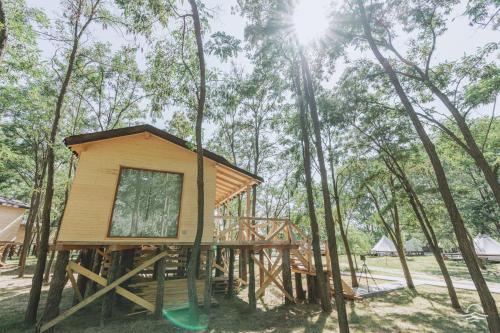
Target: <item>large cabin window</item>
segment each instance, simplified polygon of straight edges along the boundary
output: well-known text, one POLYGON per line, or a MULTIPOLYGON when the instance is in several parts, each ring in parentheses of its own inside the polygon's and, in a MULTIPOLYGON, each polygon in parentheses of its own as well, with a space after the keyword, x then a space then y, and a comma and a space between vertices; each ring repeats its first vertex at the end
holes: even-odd
POLYGON ((128 168, 121 168, 111 221, 109 236, 114 237, 177 237, 183 178, 183 174, 128 168))

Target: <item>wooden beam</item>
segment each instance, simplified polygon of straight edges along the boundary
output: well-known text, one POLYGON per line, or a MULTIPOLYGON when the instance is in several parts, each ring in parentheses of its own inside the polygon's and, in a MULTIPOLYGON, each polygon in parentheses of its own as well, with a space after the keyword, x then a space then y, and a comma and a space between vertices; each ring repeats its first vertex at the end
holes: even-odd
POLYGON ((73 275, 73 273, 69 267, 67 267, 66 272, 67 270, 67 274, 69 281, 70 281, 73 288, 76 296, 79 302, 80 302, 83 300, 83 296, 81 294, 76 281, 73 275))
POLYGON ((282 273, 283 284, 284 288, 289 295, 292 296, 291 299, 288 297, 286 297, 285 302, 285 304, 291 304, 295 303, 293 297, 292 277, 291 275, 290 254, 290 250, 288 249, 283 249, 282 252, 283 252, 282 267, 282 273))
MULTIPOLYGON (((272 274, 277 276, 281 270, 281 266, 278 270, 277 268, 282 257, 282 253, 280 252, 274 263, 268 271, 263 265, 261 266, 260 262, 257 263, 259 266, 264 272, 266 274, 271 277, 270 272, 276 271, 272 274)), ((260 297, 263 293, 265 289, 272 281, 269 277, 257 291, 256 293, 257 297, 260 297)))
POLYGON ((205 281, 205 285, 204 300, 203 305, 204 303, 204 309, 205 313, 208 313, 210 309, 212 296, 212 278, 213 256, 213 251, 210 247, 207 251, 206 258, 206 264, 205 281))
POLYGON ((107 293, 118 286, 122 283, 127 280, 141 271, 145 268, 153 264, 158 260, 166 256, 168 252, 163 252, 146 261, 137 267, 121 277, 117 279, 112 283, 106 286, 84 300, 61 314, 57 317, 42 326, 40 332, 44 332, 58 323, 67 318, 81 309, 107 293))
POLYGON ((283 224, 272 233, 266 237, 266 240, 270 240, 276 236, 277 234, 283 230, 286 224, 285 223, 283 224))
POLYGON ((238 190, 241 185, 242 184, 238 184, 239 186, 234 187, 227 183, 222 180, 218 181, 216 179, 216 188, 221 188, 231 192, 238 190))
MULTIPOLYGON (((154 317, 158 320, 162 318, 162 314, 164 301, 165 273, 165 268, 166 264, 165 262, 165 258, 160 258, 156 263, 157 277, 156 275, 157 282, 157 286, 156 297, 155 302, 154 317)), ((158 250, 164 250, 163 246, 158 250)))
POLYGON ((220 164, 216 166, 217 175, 219 175, 222 177, 226 177, 230 179, 234 179, 246 184, 257 180, 255 180, 249 176, 239 173, 227 168, 223 167, 222 168, 220 164))
POLYGON ((224 175, 218 171, 216 173, 216 183, 220 178, 220 180, 231 184, 235 186, 240 187, 244 184, 242 181, 234 179, 234 178, 224 175))
POLYGON ((228 280, 228 284, 227 297, 230 298, 233 296, 234 290, 233 291, 234 285, 234 271, 235 251, 232 247, 229 250, 229 265, 228 280))
MULTIPOLYGON (((150 312, 154 312, 155 306, 151 303, 138 296, 127 290, 121 287, 117 286, 116 289, 116 293, 123 297, 144 308, 150 311, 150 312)), ((107 286, 107 282, 106 279, 91 271, 73 262, 68 263, 68 267, 79 274, 83 275, 102 286, 107 286)))

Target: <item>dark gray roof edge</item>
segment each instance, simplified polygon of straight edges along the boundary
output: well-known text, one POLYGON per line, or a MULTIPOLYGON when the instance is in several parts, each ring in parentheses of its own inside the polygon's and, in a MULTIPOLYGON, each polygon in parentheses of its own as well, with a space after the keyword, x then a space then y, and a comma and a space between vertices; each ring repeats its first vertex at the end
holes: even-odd
MULTIPOLYGON (((196 149, 192 149, 192 145, 189 142, 160 129, 148 124, 144 124, 133 126, 97 132, 82 134, 66 137, 63 142, 67 146, 108 139, 148 132, 184 148, 196 152, 196 149)), ((203 149, 204 156, 243 174, 253 178, 263 183, 263 178, 239 167, 234 165, 223 157, 210 151, 203 149)))
POLYGON ((20 201, 15 199, 11 199, 4 196, 0 195, 0 206, 5 206, 19 208, 23 208, 28 209, 29 207, 29 205, 20 201))

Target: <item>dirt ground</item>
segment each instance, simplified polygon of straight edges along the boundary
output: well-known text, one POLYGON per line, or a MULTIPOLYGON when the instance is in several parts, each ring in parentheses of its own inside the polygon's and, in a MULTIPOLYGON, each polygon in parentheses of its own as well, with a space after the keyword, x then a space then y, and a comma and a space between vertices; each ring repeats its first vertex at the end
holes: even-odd
MULTIPOLYGON (((470 315, 466 315, 455 312, 450 307, 446 290, 440 287, 418 286, 416 292, 405 290, 395 291, 389 294, 359 301, 347 303, 351 330, 353 332, 487 332, 485 320, 473 320, 470 315)), ((336 313, 324 314, 317 304, 300 304, 288 306, 283 305, 284 301, 277 289, 270 289, 262 300, 258 301, 258 310, 252 314, 248 312, 246 289, 243 289, 238 296, 230 300, 221 295, 216 297, 218 305, 211 309, 208 332, 320 332, 335 332, 337 328, 336 313)), ((56 332, 100 332, 113 333, 146 332, 150 333, 181 332, 186 331, 175 327, 164 319, 158 321, 145 313, 131 314, 132 310, 125 304, 116 308, 113 317, 101 327, 100 320, 100 300, 93 305, 78 312, 57 326, 56 332)), ((23 326, 24 311, 27 303, 32 276, 29 274, 24 278, 18 280, 16 270, 0 272, 0 332, 18 333, 33 332, 33 328, 23 326)), ((480 303, 475 292, 459 291, 459 296, 464 309, 475 310, 474 304, 480 303)), ((72 291, 69 287, 64 292, 61 308, 66 309, 70 307, 73 295, 72 291)), ((47 291, 45 287, 40 307, 42 311, 47 291)), ((496 301, 500 306, 500 294, 495 294, 496 301)))

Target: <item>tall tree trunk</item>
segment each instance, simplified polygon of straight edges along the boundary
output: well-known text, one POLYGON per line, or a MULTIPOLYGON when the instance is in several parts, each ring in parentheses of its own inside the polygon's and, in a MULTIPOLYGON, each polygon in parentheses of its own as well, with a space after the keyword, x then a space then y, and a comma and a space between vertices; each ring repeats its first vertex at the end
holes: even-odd
POLYGON ((205 69, 205 62, 202 37, 202 29, 197 5, 195 0, 189 0, 191 8, 192 15, 197 47, 197 54, 199 65, 199 86, 197 90, 197 110, 195 134, 196 134, 197 170, 197 227, 192 254, 189 263, 187 276, 188 284, 189 309, 192 317, 196 323, 199 319, 197 294, 196 291, 196 268, 199 256, 204 224, 204 172, 203 157, 202 134, 202 130, 204 110, 206 94, 205 69))
POLYGON ((3 1, 1 0, 0 1, 0 60, 1 60, 5 51, 7 43, 7 36, 8 38, 7 32, 7 28, 6 15, 4 9, 3 1))
POLYGON ((398 253, 399 258, 402 266, 404 275, 407 282, 408 287, 411 289, 415 289, 415 288, 407 262, 405 252, 404 245, 401 233, 399 214, 397 202, 393 193, 393 198, 394 204, 393 208, 394 214, 394 226, 395 243, 397 247, 398 253))
POLYGON ((42 317, 37 326, 37 332, 43 324, 48 322, 53 319, 59 315, 59 307, 62 295, 63 290, 67 280, 66 277, 66 268, 69 261, 70 251, 59 251, 57 257, 55 264, 54 271, 54 275, 51 281, 46 304, 42 317))
POLYGON ((302 50, 300 54, 304 79, 304 84, 305 96, 308 103, 312 121, 314 136, 314 141, 318 160, 325 213, 325 224, 327 233, 328 243, 331 258, 332 276, 335 292, 335 298, 339 324, 339 329, 341 333, 349 332, 349 327, 343 292, 341 276, 336 239, 336 235, 329 189, 328 182, 328 177, 326 169, 321 137, 320 124, 311 76, 308 64, 302 50))
POLYGON ((26 221, 25 230, 25 235, 19 258, 19 266, 18 277, 23 277, 24 275, 26 259, 29 254, 30 245, 31 245, 33 227, 35 223, 36 216, 37 216, 40 205, 42 188, 43 186, 43 181, 45 177, 47 162, 46 158, 41 159, 43 160, 37 162, 37 166, 35 169, 35 180, 33 188, 33 192, 30 201, 30 210, 26 221))
POLYGON ((43 276, 47 258, 49 236, 50 232, 51 214, 52 202, 54 191, 54 174, 55 162, 54 147, 55 143, 65 96, 68 88, 73 70, 78 49, 80 36, 90 22, 89 20, 79 31, 78 24, 83 8, 83 4, 79 2, 79 6, 75 10, 75 22, 72 48, 68 59, 68 63, 67 67, 57 100, 50 136, 48 141, 47 158, 47 182, 42 213, 42 223, 40 239, 38 246, 38 258, 32 282, 29 300, 25 316, 25 322, 33 325, 36 321, 38 307, 43 280, 43 276))
MULTIPOLYGON (((365 186, 373 201, 383 227, 389 236, 396 248, 403 272, 408 288, 415 289, 415 288, 407 263, 404 251, 404 247, 402 241, 400 228, 398 225, 399 216, 394 218, 394 230, 390 227, 382 213, 381 207, 375 194, 369 185, 365 185, 365 186)), ((396 213, 392 215, 398 214, 396 209, 396 213)))
MULTIPOLYGON (((351 251, 346 231, 343 225, 343 220, 342 216, 341 209, 340 195, 338 191, 338 181, 336 178, 335 171, 332 158, 330 158, 330 162, 331 174, 333 186, 333 196, 335 203, 336 207, 337 219, 342 239, 348 262, 349 270, 350 270, 352 287, 358 287, 358 284, 356 272, 354 265, 351 251)), ((330 150, 330 156, 334 153, 330 150)))
POLYGON ((68 171, 67 182, 66 184, 64 198, 62 206, 62 211, 57 227, 53 242, 54 247, 51 253, 50 257, 49 262, 45 270, 43 281, 45 283, 49 282, 49 277, 53 260, 55 256, 56 248, 55 250, 55 245, 58 239, 61 224, 63 215, 66 208, 67 202, 69 195, 70 183, 72 175, 73 166, 74 160, 74 156, 72 153, 68 164, 68 171))
POLYGON ((456 310, 461 311, 461 307, 452 280, 440 251, 438 242, 431 224, 427 217, 425 210, 411 184, 403 169, 397 163, 393 156, 389 156, 394 160, 394 167, 386 160, 386 164, 389 170, 397 177, 406 193, 410 204, 413 210, 428 244, 442 273, 448 292, 452 306, 456 310))
POLYGON ((454 118, 457 125, 464 138, 468 148, 467 152, 473 159, 478 167, 482 172, 495 197, 497 203, 500 207, 500 185, 497 176, 487 161, 482 151, 476 142, 465 119, 459 111, 446 95, 437 87, 427 79, 426 82, 431 90, 443 103, 448 109, 454 118))
POLYGON ((422 142, 434 170, 439 190, 445 205, 456 235, 460 250, 479 295, 483 309, 487 317, 489 328, 491 332, 500 332, 500 319, 495 301, 486 283, 479 267, 474 257, 474 251, 468 239, 465 225, 453 197, 441 162, 433 144, 426 132, 405 92, 400 83, 397 75, 391 65, 379 50, 372 35, 369 21, 366 15, 363 0, 357 0, 365 36, 373 53, 382 66, 385 72, 388 76, 408 114, 419 137, 422 142))
MULTIPOLYGON (((92 269, 91 267, 92 272, 98 275, 100 274, 100 271, 103 258, 96 249, 94 253, 92 264, 92 269)), ((96 282, 92 281, 90 281, 86 291, 86 297, 90 296, 95 293, 97 287, 96 282)))
MULTIPOLYGON (((307 195, 307 205, 311 229, 313 255, 315 268, 322 308, 323 312, 331 312, 332 306, 329 295, 328 286, 323 269, 320 239, 320 235, 315 208, 312 181, 310 146, 306 108, 305 102, 303 97, 299 74, 297 73, 294 80, 294 85, 297 95, 297 101, 299 112, 299 119, 301 132, 301 137, 303 153, 303 159, 306 191, 307 195)), ((310 300, 313 294, 309 289, 308 294, 310 300)), ((312 281, 309 278, 308 282, 312 281)))

